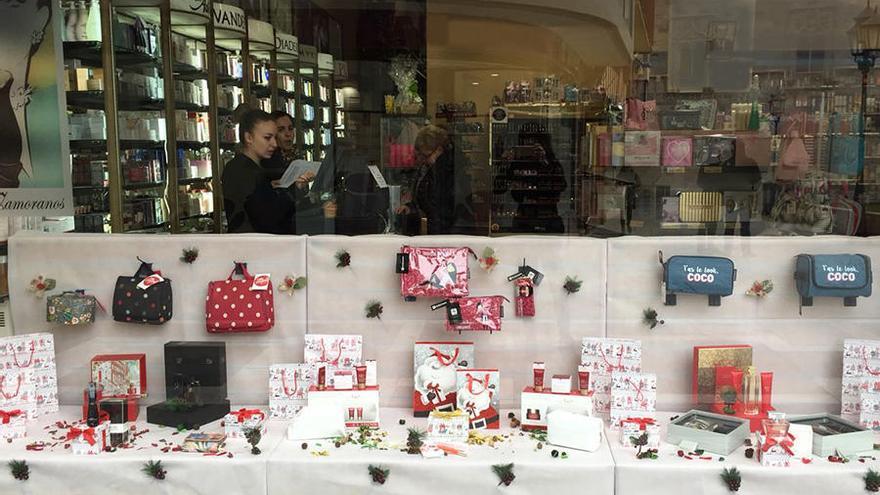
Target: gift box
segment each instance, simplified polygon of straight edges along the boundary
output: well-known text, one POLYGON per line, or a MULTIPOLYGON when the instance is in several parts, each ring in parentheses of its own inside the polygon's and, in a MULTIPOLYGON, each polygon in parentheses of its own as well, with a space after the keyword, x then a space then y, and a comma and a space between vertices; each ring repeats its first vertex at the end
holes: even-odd
POLYGON ((559 410, 592 417, 593 411, 593 401, 592 394, 583 394, 579 392, 571 392, 567 394, 560 394, 549 391, 535 391, 533 387, 525 387, 521 394, 521 429, 526 430, 543 430, 547 428, 547 417, 549 413, 559 410))
POLYGON ((345 434, 346 423, 344 417, 343 407, 332 401, 319 400, 322 404, 310 404, 298 411, 294 418, 288 425, 286 437, 290 440, 308 440, 341 437, 345 434))
POLYGON ((551 376, 551 392, 557 394, 570 394, 572 389, 571 388, 571 375, 566 375, 559 374, 551 376))
POLYGON ((344 390, 338 390, 331 388, 320 390, 313 386, 308 391, 308 405, 320 408, 336 408, 342 411, 345 424, 347 428, 356 428, 362 426, 378 428, 379 424, 379 387, 368 387, 364 389, 344 390))
POLYGON ((0 439, 13 440, 27 437, 27 431, 26 427, 28 416, 27 410, 17 409, 0 409, 0 439))
POLYGON ((132 405, 134 406, 134 410, 137 411, 138 398, 105 398, 98 401, 99 416, 106 415, 110 423, 108 428, 109 444, 113 447, 129 442, 130 433, 133 427, 136 416, 132 417, 132 405))
POLYGON ((809 458, 812 456, 813 436, 814 438, 812 427, 809 425, 795 424, 789 424, 789 433, 793 441, 792 451, 795 458, 809 458))
POLYGON ((196 432, 188 434, 181 446, 183 452, 216 453, 222 451, 225 444, 226 435, 221 433, 207 433, 196 432))
POLYGON ((426 433, 428 442, 466 442, 469 434, 469 416, 467 412, 460 410, 453 411, 431 411, 428 417, 428 424, 426 433))
POLYGON ((674 445, 678 445, 684 441, 695 443, 697 448, 719 455, 728 455, 737 448, 741 447, 750 434, 750 425, 748 420, 740 418, 727 416, 696 410, 691 410, 670 422, 667 428, 667 442, 674 445))
POLYGON ((27 410, 31 420, 43 415, 58 412, 57 383, 54 338, 50 333, 34 333, 0 338, 0 391, 0 409, 18 408, 27 410), (35 407, 26 407, 31 404, 35 407))
POLYGON ((769 438, 761 432, 755 432, 755 439, 756 457, 762 466, 777 467, 789 467, 793 452, 792 448, 793 442, 790 437, 779 439, 769 438))
POLYGON ((708 409, 715 403, 716 395, 716 383, 715 379, 716 367, 723 366, 733 367, 737 369, 743 370, 752 365, 752 347, 748 345, 723 345, 721 346, 695 346, 693 350, 692 385, 692 400, 695 406, 708 409))
POLYGON ((692 138, 687 136, 667 136, 662 138, 662 165, 669 167, 688 167, 692 166, 693 148, 692 138))
POLYGON ((611 407, 611 375, 613 371, 630 372, 641 372, 641 342, 637 340, 584 337, 582 342, 581 365, 586 367, 589 374, 589 388, 593 393, 593 406, 595 413, 608 417, 611 407))
POLYGON ((354 366, 362 364, 362 335, 330 335, 306 334, 305 339, 304 360, 306 364, 318 365, 323 363, 327 367, 326 371, 327 386, 333 387, 334 372, 340 369, 354 371, 354 366))
POLYGON ((418 417, 427 417, 432 410, 447 411, 455 410, 456 405, 457 380, 456 373, 458 369, 471 367, 475 366, 474 357, 474 344, 470 342, 416 342, 414 346, 414 371, 413 416, 418 417))
POLYGON ((847 339, 844 341, 843 358, 843 371, 841 399, 841 416, 848 420, 857 421, 861 412, 861 393, 866 392, 880 392, 880 341, 847 339))
POLYGON ((250 409, 242 408, 236 411, 233 411, 224 416, 224 429, 226 437, 232 439, 242 439, 246 438, 245 431, 251 429, 259 429, 262 435, 267 434, 266 413, 259 409, 250 409))
POLYGON ((868 391, 862 391, 860 395, 860 403, 859 424, 864 427, 876 431, 880 430, 880 392, 868 391))
POLYGON ((648 442, 645 448, 650 449, 658 449, 660 444, 660 426, 654 418, 648 417, 642 417, 640 418, 626 418, 621 421, 621 425, 620 442, 622 446, 629 447, 633 447, 633 438, 637 438, 646 433, 648 442))
POLYGON ((127 397, 131 396, 146 397, 147 393, 147 379, 145 354, 107 354, 93 357, 91 361, 91 381, 96 383, 103 393, 103 397, 127 397))
POLYGON ((612 428, 618 428, 624 419, 639 417, 653 418, 656 405, 656 397, 657 379, 655 374, 649 373, 627 372, 613 372, 611 380, 611 397, 610 424, 612 428))
POLYGON ((500 428, 499 413, 499 397, 500 375, 498 369, 486 369, 468 368, 457 370, 456 375, 457 386, 456 401, 456 408, 464 411, 469 415, 470 429, 496 429, 500 428))
POLYGON ((84 425, 73 426, 68 429, 66 437, 66 441, 70 443, 71 450, 74 455, 95 455, 101 453, 107 446, 107 437, 109 426, 109 421, 100 421, 98 426, 92 427, 88 427, 84 425))
POLYGON ((561 410, 557 410, 548 414, 547 423, 547 443, 557 446, 593 452, 600 448, 603 428, 603 423, 601 419, 561 410))
POLYGON ((289 364, 275 364, 270 366, 269 373, 269 414, 271 419, 292 419, 299 410, 307 404, 307 392, 310 386, 317 384, 316 368, 313 364, 297 363, 289 364))
POLYGON ((813 433, 813 454, 823 457, 831 455, 840 455, 847 456, 873 450, 874 440, 874 432, 858 425, 841 417, 828 414, 816 414, 792 417, 788 420, 793 425, 808 425, 812 427, 813 433))
MULTIPOLYGON (((121 404, 123 404, 125 408, 126 421, 136 421, 139 415, 140 406, 138 397, 117 397, 121 404)), ((88 390, 84 389, 83 393, 82 412, 82 420, 85 421, 88 416, 88 390)), ((96 390, 96 400, 98 404, 99 413, 102 410, 102 403, 110 399, 104 397, 101 389, 96 390)))
POLYGON ((626 166, 660 166, 661 143, 661 133, 658 131, 626 131, 624 138, 624 158, 626 166))

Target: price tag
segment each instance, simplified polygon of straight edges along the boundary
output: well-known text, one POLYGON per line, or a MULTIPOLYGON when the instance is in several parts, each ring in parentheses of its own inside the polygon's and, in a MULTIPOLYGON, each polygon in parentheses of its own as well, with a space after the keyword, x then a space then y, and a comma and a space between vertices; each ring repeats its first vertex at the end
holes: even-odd
POLYGON ((140 289, 145 290, 149 287, 164 281, 164 279, 161 275, 157 274, 152 274, 143 279, 137 286, 140 289))
POLYGON ((250 288, 251 291, 264 291, 269 289, 270 283, 270 274, 256 274, 252 285, 250 288))
POLYGON ((702 169, 703 172, 709 174, 713 174, 718 173, 719 175, 722 171, 722 166, 703 166, 702 169))
POLYGON ((686 172, 686 167, 667 167, 664 169, 666 173, 673 174, 682 174, 686 172))

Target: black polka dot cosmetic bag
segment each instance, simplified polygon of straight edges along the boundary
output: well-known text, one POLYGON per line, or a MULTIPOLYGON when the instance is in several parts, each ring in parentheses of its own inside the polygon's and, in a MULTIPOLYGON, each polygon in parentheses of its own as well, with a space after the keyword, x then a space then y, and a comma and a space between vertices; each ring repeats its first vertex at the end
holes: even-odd
POLYGON ((162 276, 161 272, 153 269, 151 264, 138 259, 141 263, 137 272, 132 276, 122 276, 118 277, 115 285, 113 301, 113 317, 115 321, 129 323, 160 325, 166 322, 172 318, 172 288, 170 279, 162 276))

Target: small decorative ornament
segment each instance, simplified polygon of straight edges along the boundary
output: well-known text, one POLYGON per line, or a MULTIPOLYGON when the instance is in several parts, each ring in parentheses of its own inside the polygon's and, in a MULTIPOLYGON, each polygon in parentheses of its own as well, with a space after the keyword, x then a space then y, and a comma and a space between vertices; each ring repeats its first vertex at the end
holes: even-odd
POLYGON ((581 288, 583 282, 576 277, 578 276, 566 276, 565 283, 562 285, 567 294, 570 295, 579 292, 581 288))
POLYGON ((741 486, 742 482, 741 474, 735 466, 731 468, 725 468, 720 475, 722 479, 726 484, 730 492, 738 492, 741 486))
POLYGON ((876 492, 880 491, 880 472, 873 469, 868 469, 863 478, 865 483, 865 489, 870 492, 876 492))
POLYGON ((649 437, 647 432, 643 432, 638 437, 634 436, 630 436, 630 442, 633 446, 638 448, 636 455, 636 459, 657 459, 657 449, 648 449, 643 452, 642 448, 648 445, 649 437))
POLYGON ((190 264, 194 263, 197 259, 199 255, 199 249, 196 247, 191 247, 189 248, 184 248, 181 255, 180 260, 185 263, 190 264))
POLYGON ((336 252, 335 257, 337 262, 336 267, 338 268, 342 268, 350 266, 351 262, 351 256, 349 252, 343 249, 336 252))
POLYGON ((261 440, 262 436, 261 430, 258 426, 257 428, 248 428, 244 430, 244 434, 247 441, 251 446, 251 455, 260 455, 261 451, 258 447, 258 445, 261 440))
POLYGON ((496 254, 494 249, 490 247, 485 247, 482 252, 479 261, 481 268, 487 272, 491 272, 498 264, 499 260, 496 254))
POLYGON ((46 278, 42 275, 38 275, 36 278, 32 279, 28 290, 33 293, 35 297, 42 298, 46 291, 53 290, 56 286, 56 280, 51 278, 46 278))
POLYGON ((643 310, 643 317, 642 322, 652 330, 657 326, 665 324, 664 320, 658 318, 659 315, 655 309, 650 307, 643 310))
POLYGON ((287 275, 279 285, 278 290, 292 296, 295 290, 299 290, 305 288, 308 282, 307 277, 301 276, 287 275))
POLYGON ((384 485, 391 470, 372 465, 368 465, 368 472, 371 478, 373 483, 380 485, 384 485))
POLYGON ((492 466, 493 472, 498 476, 499 480, 498 486, 502 485, 509 486, 511 485, 515 478, 515 474, 513 472, 514 464, 510 463, 508 464, 497 464, 492 466))
POLYGON ((142 470, 144 473, 158 480, 163 480, 166 478, 167 472, 163 467, 161 460, 155 461, 151 460, 143 465, 142 470))
POLYGON ((29 479, 29 466, 25 460, 12 460, 8 462, 8 463, 12 476, 17 480, 21 481, 25 481, 29 479))
POLYGON ((376 300, 371 300, 367 305, 365 309, 367 318, 372 318, 381 319, 381 315, 384 309, 380 301, 376 300))
POLYGON ((746 295, 755 296, 760 298, 766 296, 773 291, 774 286, 772 281, 768 279, 769 280, 758 281, 754 281, 750 288, 746 291, 746 295))
POLYGON ((423 441, 425 434, 425 432, 415 428, 408 428, 408 432, 406 444, 407 449, 405 451, 406 453, 415 455, 420 454, 421 450, 420 450, 423 445, 423 441))

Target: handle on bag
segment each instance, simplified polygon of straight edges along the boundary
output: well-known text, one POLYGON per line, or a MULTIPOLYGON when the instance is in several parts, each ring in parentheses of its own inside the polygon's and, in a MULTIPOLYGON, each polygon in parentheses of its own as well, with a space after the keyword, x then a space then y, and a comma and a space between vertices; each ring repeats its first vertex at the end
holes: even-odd
POLYGON ((142 277, 144 278, 151 275, 155 273, 152 267, 152 263, 147 262, 138 257, 137 258, 141 263, 139 268, 135 274, 135 277, 142 277))
POLYGON ((228 277, 228 280, 232 280, 235 275, 242 275, 245 280, 249 280, 253 278, 250 274, 247 269, 247 262, 234 262, 235 267, 228 277))

